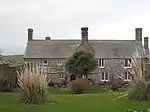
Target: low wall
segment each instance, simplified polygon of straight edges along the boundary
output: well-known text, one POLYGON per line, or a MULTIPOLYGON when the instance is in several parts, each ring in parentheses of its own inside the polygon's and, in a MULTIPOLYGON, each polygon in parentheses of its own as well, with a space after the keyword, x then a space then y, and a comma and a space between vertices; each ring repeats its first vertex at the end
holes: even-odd
POLYGON ((1 81, 4 79, 8 81, 6 82, 9 82, 9 86, 12 88, 16 88, 17 86, 17 71, 19 71, 22 66, 11 66, 8 64, 3 63, 1 64, 0 65, 0 77, 2 78, 1 81))

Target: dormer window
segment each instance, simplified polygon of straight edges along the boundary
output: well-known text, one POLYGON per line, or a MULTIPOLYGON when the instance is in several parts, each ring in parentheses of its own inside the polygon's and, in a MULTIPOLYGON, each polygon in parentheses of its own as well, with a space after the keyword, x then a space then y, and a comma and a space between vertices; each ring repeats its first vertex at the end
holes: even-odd
POLYGON ((131 67, 131 59, 125 59, 124 62, 124 67, 129 68, 131 67))
POLYGON ((104 68, 105 64, 104 59, 98 59, 98 64, 100 68, 104 68))

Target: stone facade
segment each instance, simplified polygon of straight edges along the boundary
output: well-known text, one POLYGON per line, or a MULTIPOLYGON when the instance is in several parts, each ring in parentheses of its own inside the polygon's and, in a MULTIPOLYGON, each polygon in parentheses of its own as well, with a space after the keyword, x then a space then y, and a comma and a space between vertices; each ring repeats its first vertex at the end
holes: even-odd
MULTIPOLYGON (((89 78, 91 78, 96 82, 104 81, 108 81, 112 78, 117 78, 122 74, 124 75, 125 79, 125 81, 130 81, 131 77, 131 76, 126 70, 126 68, 130 69, 131 67, 126 63, 130 61, 132 54, 135 48, 140 48, 143 46, 142 43, 142 29, 140 28, 136 28, 135 31, 135 40, 88 40, 88 28, 84 26, 81 30, 82 39, 80 40, 51 40, 51 38, 46 36, 45 40, 34 40, 33 37, 33 31, 32 29, 28 29, 28 41, 27 46, 25 52, 25 61, 29 61, 27 62, 42 64, 42 67, 44 67, 46 72, 47 73, 49 77, 51 77, 54 82, 58 82, 62 81, 65 77, 65 76, 69 76, 65 69, 65 64, 67 60, 73 53, 74 52, 78 50, 85 50, 93 53, 97 59, 98 61, 98 68, 89 75, 89 78), (69 46, 74 46, 74 48, 73 48, 69 46)), ((148 37, 144 37, 144 47, 146 51, 148 56, 149 56, 148 37)))
MULTIPOLYGON (((125 74, 126 70, 127 69, 124 69, 128 67, 125 67, 125 59, 104 59, 104 66, 100 67, 98 63, 98 68, 92 72, 91 73, 89 76, 89 78, 92 78, 95 82, 99 82, 104 80, 108 81, 107 80, 106 78, 103 79, 102 77, 102 73, 108 73, 108 80, 110 80, 113 76, 113 78, 117 78, 117 76, 121 74, 125 74)), ((66 75, 69 75, 66 72, 65 68, 65 64, 67 60, 68 59, 26 59, 26 61, 37 64, 38 62, 38 64, 42 64, 42 67, 44 67, 49 77, 51 77, 54 82, 59 82, 63 79, 64 79, 66 75), (43 62, 45 61, 46 63, 43 62)), ((130 79, 126 79, 129 81, 130 81, 130 79)), ((98 61, 99 63, 99 59, 97 59, 98 61)), ((128 68, 130 68, 129 66, 128 68)))

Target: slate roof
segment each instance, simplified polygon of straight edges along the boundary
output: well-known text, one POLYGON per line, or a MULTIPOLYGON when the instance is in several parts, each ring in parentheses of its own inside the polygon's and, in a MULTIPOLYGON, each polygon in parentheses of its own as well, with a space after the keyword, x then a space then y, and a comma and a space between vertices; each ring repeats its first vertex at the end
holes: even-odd
MULTIPOLYGON (((25 58, 67 58, 71 56, 77 47, 81 44, 81 40, 31 40, 33 41, 28 41, 27 44, 25 51, 25 58)), ((136 47, 140 47, 140 43, 134 40, 89 40, 88 42, 93 48, 95 52, 95 56, 98 58, 130 58, 132 57, 132 53, 135 48, 136 47)))

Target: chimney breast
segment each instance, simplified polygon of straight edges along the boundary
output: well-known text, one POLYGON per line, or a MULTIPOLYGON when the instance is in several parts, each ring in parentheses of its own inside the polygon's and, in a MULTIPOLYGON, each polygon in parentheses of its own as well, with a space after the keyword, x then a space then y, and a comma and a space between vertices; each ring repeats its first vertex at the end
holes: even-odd
POLYGON ((28 41, 31 41, 33 38, 33 29, 32 28, 28 28, 28 41))
POLYGON ((88 27, 82 27, 81 29, 82 39, 82 43, 88 42, 88 27))

